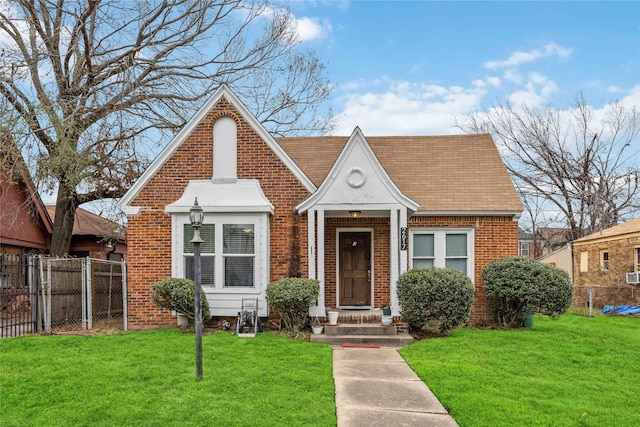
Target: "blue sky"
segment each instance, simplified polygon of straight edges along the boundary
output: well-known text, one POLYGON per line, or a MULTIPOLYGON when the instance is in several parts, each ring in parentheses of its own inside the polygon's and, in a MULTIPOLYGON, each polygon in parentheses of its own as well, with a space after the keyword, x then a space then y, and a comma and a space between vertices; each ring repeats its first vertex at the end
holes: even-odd
POLYGON ((543 106, 551 102, 559 109, 567 109, 577 93, 582 92, 590 105, 597 109, 614 100, 640 106, 640 2, 521 2, 285 1, 297 19, 300 36, 305 46, 314 49, 327 66, 331 81, 336 85, 332 106, 341 117, 335 135, 349 135, 357 125, 368 135, 399 135, 460 133, 453 126, 453 117, 460 117, 493 104, 496 100, 509 98, 512 102, 543 106))

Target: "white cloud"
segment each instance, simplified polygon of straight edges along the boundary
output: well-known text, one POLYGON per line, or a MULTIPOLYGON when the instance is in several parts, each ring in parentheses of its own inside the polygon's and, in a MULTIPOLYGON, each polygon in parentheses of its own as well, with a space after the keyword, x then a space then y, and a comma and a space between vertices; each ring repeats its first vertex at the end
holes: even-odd
POLYGON ((492 86, 496 87, 500 87, 501 83, 501 79, 497 77, 488 77, 486 80, 487 83, 492 86))
POLYGON ((316 18, 303 17, 301 18, 295 18, 296 31, 299 39, 302 42, 326 38, 331 33, 332 27, 328 21, 324 20, 320 20, 316 18))
POLYGON ((344 96, 344 107, 335 134, 340 135, 349 135, 357 125, 368 135, 426 135, 459 133, 460 131, 453 128, 454 117, 472 112, 478 108, 486 91, 486 82, 476 80, 470 89, 457 86, 446 86, 424 84, 402 81, 387 81, 386 87, 381 92, 351 93, 344 96))
POLYGON ((640 110, 640 84, 634 87, 629 91, 627 95, 620 99, 620 103, 624 106, 629 109, 634 108, 640 110))
MULTIPOLYGON (((349 135, 357 125, 368 135, 426 135, 459 133, 461 131, 454 127, 455 119, 463 117, 482 109, 485 98, 493 89, 506 91, 505 95, 516 108, 524 104, 533 107, 539 107, 551 100, 553 94, 559 91, 557 84, 547 76, 537 72, 531 72, 525 76, 519 75, 519 82, 505 87, 501 79, 493 76, 474 80, 465 86, 449 86, 403 81, 394 81, 385 76, 371 81, 361 79, 344 84, 339 88, 344 94, 339 101, 343 106, 339 114, 339 122, 334 133, 338 135, 349 135)), ((504 79, 508 83, 515 83, 511 80, 504 79)))
POLYGON ((539 107, 544 103, 548 102, 553 94, 559 91, 556 83, 545 76, 537 72, 530 72, 527 77, 527 81, 517 90, 509 95, 508 98, 511 104, 516 107, 522 105, 526 105, 532 107, 539 107))
POLYGON ((562 47, 554 43, 549 43, 541 49, 534 49, 526 52, 522 51, 517 51, 511 54, 508 59, 504 60, 487 61, 482 65, 486 68, 493 69, 512 67, 516 67, 524 63, 529 63, 539 59, 552 56, 556 56, 562 59, 569 57, 572 53, 572 49, 562 47))
POLYGON ((503 77, 506 80, 510 82, 518 84, 522 84, 523 80, 523 78, 521 74, 515 69, 510 68, 510 69, 505 70, 503 77))

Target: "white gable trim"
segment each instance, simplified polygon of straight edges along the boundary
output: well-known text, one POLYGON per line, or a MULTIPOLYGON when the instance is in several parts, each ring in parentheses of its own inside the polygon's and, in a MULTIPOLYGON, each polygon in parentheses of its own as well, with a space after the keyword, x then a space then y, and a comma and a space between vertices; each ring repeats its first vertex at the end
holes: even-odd
MULTIPOLYGON (((316 192, 311 195, 296 207, 299 213, 303 213, 317 205, 322 205, 326 208, 340 208, 332 204, 323 203, 323 199, 329 194, 330 188, 339 174, 348 167, 346 164, 351 154, 356 147, 360 147, 365 155, 366 159, 373 167, 375 173, 384 187, 387 193, 401 205, 413 212, 417 211, 419 204, 403 194, 388 175, 371 148, 359 127, 356 127, 352 134, 346 143, 334 164, 316 192)), ((354 188, 358 188, 366 183, 367 177, 359 166, 354 166, 349 169, 348 176, 349 185, 354 188)), ((383 205, 378 204, 374 201, 371 206, 374 210, 383 205)), ((350 200, 345 200, 343 206, 348 207, 350 200)))
MULTIPOLYGON (((214 94, 196 113, 151 164, 121 199, 118 206, 128 215, 135 215, 140 211, 139 207, 131 206, 130 204, 151 179, 174 153, 195 128, 210 111, 223 97, 229 101, 279 158, 310 193, 316 192, 316 188, 313 183, 287 154, 264 127, 226 85, 222 85, 214 94)), ((213 144, 213 133, 211 136, 213 144)))

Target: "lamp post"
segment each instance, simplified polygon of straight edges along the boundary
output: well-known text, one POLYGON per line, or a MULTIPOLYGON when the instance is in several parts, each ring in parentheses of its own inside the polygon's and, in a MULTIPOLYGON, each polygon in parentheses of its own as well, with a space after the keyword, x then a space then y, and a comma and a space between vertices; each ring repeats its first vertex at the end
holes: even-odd
POLYGON ((196 380, 202 380, 202 322, 201 289, 201 267, 200 244, 204 242, 200 236, 200 230, 204 217, 203 210, 199 205, 196 196, 194 205, 190 210, 190 221, 195 233, 190 243, 194 243, 194 264, 195 286, 195 321, 196 343, 196 380))

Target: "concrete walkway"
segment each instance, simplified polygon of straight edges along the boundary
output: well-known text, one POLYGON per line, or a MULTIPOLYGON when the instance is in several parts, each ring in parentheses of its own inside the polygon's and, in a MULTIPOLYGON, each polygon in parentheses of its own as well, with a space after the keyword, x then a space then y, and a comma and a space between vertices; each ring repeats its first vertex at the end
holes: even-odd
POLYGON ((419 378, 394 348, 347 348, 333 346, 333 373, 336 391, 337 427, 374 426, 433 426, 452 427, 458 425, 430 390, 419 378))

